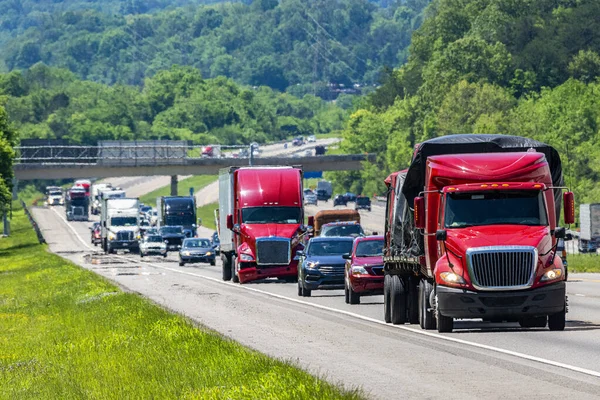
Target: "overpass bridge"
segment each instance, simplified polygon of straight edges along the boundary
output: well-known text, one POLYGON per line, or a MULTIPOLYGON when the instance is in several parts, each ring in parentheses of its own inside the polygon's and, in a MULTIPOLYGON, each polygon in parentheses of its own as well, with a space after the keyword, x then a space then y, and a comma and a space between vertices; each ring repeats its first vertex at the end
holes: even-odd
MULTIPOLYGON (((376 154, 368 154, 301 156, 280 155, 268 156, 255 155, 251 151, 249 157, 233 157, 233 153, 222 152, 220 157, 208 157, 202 156, 201 146, 182 145, 180 143, 173 145, 149 145, 81 146, 21 146, 16 148, 17 154, 14 166, 14 175, 17 180, 98 178, 136 176, 170 175, 172 179, 172 190, 176 190, 177 175, 190 175, 217 174, 219 169, 232 166, 263 165, 300 165, 305 172, 315 171, 361 170, 363 161, 375 161, 376 154)), ((240 148, 240 146, 227 146, 231 148, 240 148)))

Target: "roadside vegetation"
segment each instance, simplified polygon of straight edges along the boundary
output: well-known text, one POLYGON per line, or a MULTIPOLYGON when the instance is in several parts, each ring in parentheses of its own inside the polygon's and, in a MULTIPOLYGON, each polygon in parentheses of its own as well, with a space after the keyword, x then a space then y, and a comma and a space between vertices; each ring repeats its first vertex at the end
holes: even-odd
POLYGON ((600 256, 596 254, 568 254, 568 264, 569 272, 576 273, 600 273, 600 256))
MULTIPOLYGON (((195 176, 192 176, 182 180, 178 181, 178 191, 177 195, 182 196, 189 196, 189 188, 194 188, 194 193, 196 193, 203 188, 217 179, 217 176, 213 175, 199 175, 195 176)), ((170 195, 170 185, 167 185, 146 194, 140 197, 140 202, 155 207, 157 197, 170 195)))
POLYGON ((106 280, 63 259, 47 252, 46 246, 39 244, 22 210, 15 206, 11 237, 0 239, 0 374, 0 398, 176 398, 199 399, 310 399, 318 398, 347 399, 363 398, 359 391, 346 391, 307 374, 289 363, 271 359, 194 324, 182 317, 170 313, 135 294, 124 292, 106 280))
POLYGON ((213 202, 215 203, 210 203, 203 206, 197 208, 197 217, 202 219, 202 226, 211 229, 216 229, 214 213, 214 210, 219 208, 218 202, 213 202))

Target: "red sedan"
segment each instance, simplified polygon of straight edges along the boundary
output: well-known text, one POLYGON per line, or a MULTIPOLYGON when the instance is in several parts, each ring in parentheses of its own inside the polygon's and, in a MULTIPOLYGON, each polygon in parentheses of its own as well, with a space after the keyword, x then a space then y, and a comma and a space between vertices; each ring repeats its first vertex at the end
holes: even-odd
POLYGON ((352 253, 343 257, 346 258, 345 279, 345 302, 351 304, 360 304, 360 297, 362 296, 383 294, 384 281, 383 266, 383 252, 384 240, 383 236, 368 236, 356 238, 353 245, 352 253))

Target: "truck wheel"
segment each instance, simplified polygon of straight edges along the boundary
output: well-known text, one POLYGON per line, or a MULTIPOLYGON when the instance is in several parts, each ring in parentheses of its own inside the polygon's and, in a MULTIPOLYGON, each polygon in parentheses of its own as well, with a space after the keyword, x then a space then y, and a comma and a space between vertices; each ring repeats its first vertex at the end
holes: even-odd
POLYGON ((360 294, 356 293, 352 288, 351 285, 348 289, 349 295, 349 303, 354 305, 356 304, 360 304, 360 294))
POLYGON ((408 304, 408 319, 410 324, 419 324, 419 278, 412 276, 408 278, 407 286, 408 290, 407 296, 408 304))
POLYGON ((239 283, 239 277, 236 270, 236 256, 232 256, 231 261, 231 271, 232 281, 235 283, 239 283))
POLYGON ((565 327, 566 319, 566 310, 564 307, 561 312, 551 315, 548 316, 548 327, 550 331, 563 331, 565 327))
POLYGON ((384 321, 387 323, 391 323, 391 276, 386 274, 384 278, 384 321))
POLYGON ((406 323, 407 317, 406 297, 405 282, 397 275, 393 275, 391 278, 391 303, 390 301, 391 309, 391 320, 392 324, 402 324, 406 323))
POLYGON ((431 330, 436 328, 436 320, 434 315, 431 310, 431 306, 429 300, 431 292, 433 289, 432 285, 426 279, 422 279, 419 285, 419 321, 421 328, 427 330, 431 330))
POLYGON ((143 258, 144 256, 143 252, 140 251, 140 257, 143 258))
POLYGON ((222 277, 223 281, 230 281, 232 278, 232 274, 231 276, 232 270, 231 265, 231 261, 227 254, 221 254, 222 266, 222 277))
MULTIPOLYGON (((453 328, 453 318, 445 316, 444 316, 440 313, 438 304, 436 304, 436 315, 437 329, 439 333, 448 333, 452 332, 453 328)), ((436 303, 438 303, 437 296, 436 297, 436 303)))
POLYGON ((523 318, 519 320, 519 325, 524 328, 545 328, 547 323, 547 316, 543 316, 541 317, 529 317, 523 318))

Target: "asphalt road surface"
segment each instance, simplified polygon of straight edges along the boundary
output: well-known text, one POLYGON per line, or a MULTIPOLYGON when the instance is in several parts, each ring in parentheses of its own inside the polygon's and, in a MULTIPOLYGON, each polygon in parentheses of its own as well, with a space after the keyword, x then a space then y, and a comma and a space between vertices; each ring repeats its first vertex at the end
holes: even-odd
MULTIPOLYGON (((142 259, 137 255, 94 255, 98 249, 89 244, 89 223, 65 221, 63 207, 33 209, 33 213, 52 251, 170 309, 182 314, 250 347, 275 357, 292 360, 302 367, 331 381, 351 387, 360 386, 370 398, 446 398, 451 399, 512 398, 577 399, 600 398, 600 275, 569 275, 569 310, 565 332, 551 332, 546 329, 522 329, 516 324, 494 324, 477 321, 457 321, 455 333, 445 334, 422 330, 414 325, 393 326, 383 323, 382 296, 363 297, 360 305, 345 305, 342 291, 313 291, 312 298, 298 298, 296 284, 272 280, 242 285, 221 281, 220 261, 213 267, 203 263, 178 267, 176 254, 170 253, 168 258, 152 257, 142 259)), ((364 220, 382 221, 373 210, 364 220)), ((211 231, 203 230, 199 234, 208 237, 211 231)))

